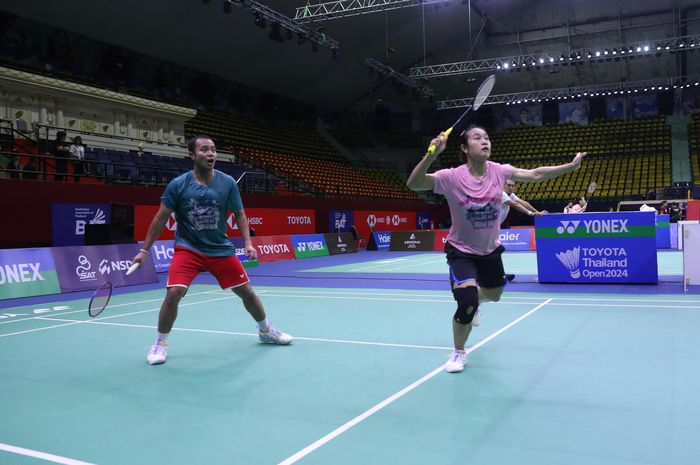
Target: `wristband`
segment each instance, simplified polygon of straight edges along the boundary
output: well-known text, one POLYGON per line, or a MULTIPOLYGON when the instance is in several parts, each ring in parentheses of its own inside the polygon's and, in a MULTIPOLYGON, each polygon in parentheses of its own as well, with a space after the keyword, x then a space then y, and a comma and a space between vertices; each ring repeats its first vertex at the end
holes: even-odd
POLYGON ((139 249, 139 252, 143 253, 148 255, 149 253, 150 252, 144 249, 139 249))

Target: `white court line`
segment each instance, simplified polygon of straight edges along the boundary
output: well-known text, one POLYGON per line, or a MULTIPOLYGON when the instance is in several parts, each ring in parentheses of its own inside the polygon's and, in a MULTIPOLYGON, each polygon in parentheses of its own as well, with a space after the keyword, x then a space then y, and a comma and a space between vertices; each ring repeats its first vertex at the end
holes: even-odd
MULTIPOLYGON (((362 267, 352 269, 348 272, 355 272, 361 270, 366 270, 376 268, 385 268, 386 270, 390 270, 395 269, 390 267, 393 263, 389 263, 387 261, 383 262, 379 262, 382 264, 374 265, 370 265, 362 267)), ((431 256, 432 257, 425 257, 429 259, 425 262, 425 258, 414 259, 405 264, 407 268, 408 267, 421 265, 428 264, 435 262, 435 257, 431 256)), ((442 256, 440 261, 444 261, 444 256, 442 256)), ((398 259, 394 262, 397 263, 400 261, 398 259)))
POLYGON ((91 463, 51 454, 6 444, 0 443, 0 450, 6 451, 12 453, 31 457, 60 464, 71 465, 96 465, 91 463))
MULTIPOLYGON (((41 331, 56 328, 81 324, 93 324, 99 321, 133 315, 151 312, 160 310, 160 307, 155 308, 111 316, 93 319, 94 320, 74 320, 74 322, 69 323, 38 328, 27 330, 4 334, 0 334, 0 338, 17 335, 41 331)), ((179 304, 180 307, 197 305, 199 304, 232 299, 239 298, 235 295, 230 295, 232 296, 189 303, 179 304)), ((48 320, 50 317, 43 316, 45 317, 37 317, 31 318, 39 320, 46 319, 48 320)))
MULTIPOLYGON (((304 337, 294 336, 294 340, 299 340, 315 342, 324 342, 345 344, 363 345, 402 348, 408 348, 438 350, 442 351, 451 349, 451 347, 445 346, 433 346, 409 344, 387 343, 363 341, 334 339, 322 338, 304 337)), ((258 333, 252 333, 216 330, 201 329, 174 327, 173 331, 228 335, 257 337, 258 333)), ((147 325, 131 324, 108 322, 92 322, 90 324, 110 326, 129 327, 151 329, 157 329, 157 325, 147 325)), ((70 322, 76 320, 70 320, 48 317, 42 317, 41 319, 47 321, 57 321, 70 322)))
MULTIPOLYGON (((351 428, 392 403, 439 374, 445 369, 443 364, 413 383, 380 402, 361 414, 347 422, 328 434, 316 441, 279 463, 278 465, 290 465, 298 461, 351 428)), ((533 314, 552 300, 548 299, 512 322, 498 330, 467 350, 470 354, 516 324, 533 314)))
MULTIPOLYGON (((47 316, 47 314, 51 316, 60 316, 83 312, 88 310, 86 307, 85 309, 75 310, 64 312, 57 311, 56 313, 43 313, 33 317, 17 319, 0 322, 0 325, 35 319, 41 316, 47 316)), ((126 306, 157 301, 164 301, 164 296, 156 299, 152 299, 109 305, 109 309, 126 306)), ((205 291, 189 294, 186 297, 197 295, 218 293, 221 290, 214 290, 212 291, 205 291)), ((70 300, 66 301, 59 301, 56 302, 70 302, 70 300)), ((44 305, 48 306, 50 304, 37 304, 40 305, 44 305)), ((141 292, 151 292, 149 291, 138 291, 141 292)), ((259 291, 258 293, 265 292, 263 291, 259 291)), ((26 305, 21 307, 27 307, 26 305)))

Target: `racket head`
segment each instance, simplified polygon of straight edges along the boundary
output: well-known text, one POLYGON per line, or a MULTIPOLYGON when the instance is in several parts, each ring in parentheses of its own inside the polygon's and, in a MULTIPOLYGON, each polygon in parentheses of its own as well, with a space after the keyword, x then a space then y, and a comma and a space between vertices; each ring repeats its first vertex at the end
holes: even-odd
POLYGON ((109 282, 105 282, 99 287, 94 292, 89 304, 88 308, 88 312, 90 317, 96 317, 101 314, 103 310, 107 307, 112 294, 112 284, 109 282))
POLYGON ((590 195, 594 193, 597 188, 597 183, 594 181, 588 185, 587 192, 590 195))
POLYGON ((496 75, 490 75, 484 80, 478 89, 474 98, 473 104, 471 109, 475 111, 479 109, 482 104, 486 101, 490 94, 495 84, 496 79, 496 75))

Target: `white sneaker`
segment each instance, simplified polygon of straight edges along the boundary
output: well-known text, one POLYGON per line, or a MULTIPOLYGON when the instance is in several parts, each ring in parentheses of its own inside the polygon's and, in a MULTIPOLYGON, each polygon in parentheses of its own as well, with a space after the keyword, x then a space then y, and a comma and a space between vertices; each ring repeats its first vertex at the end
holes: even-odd
POLYGON ((148 364, 153 365, 161 364, 165 362, 167 357, 167 344, 161 344, 157 343, 152 346, 150 351, 147 356, 147 360, 148 364))
POLYGON ((471 324, 472 324, 473 327, 478 327, 480 324, 480 311, 481 310, 477 309, 471 324))
POLYGON ((455 349, 454 348, 444 368, 446 372, 451 373, 455 373, 463 371, 464 367, 466 363, 466 352, 455 349))
POLYGON ((269 329, 265 332, 259 331, 259 339, 261 343, 273 344, 282 345, 288 345, 293 341, 293 337, 290 335, 280 331, 270 325, 269 329))

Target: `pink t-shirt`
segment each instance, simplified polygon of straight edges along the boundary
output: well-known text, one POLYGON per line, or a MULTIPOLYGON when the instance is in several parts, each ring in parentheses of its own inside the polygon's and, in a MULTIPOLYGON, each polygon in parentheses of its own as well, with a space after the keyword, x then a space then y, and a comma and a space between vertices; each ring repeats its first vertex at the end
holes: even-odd
POLYGON ((445 196, 451 213, 452 223, 447 239, 449 243, 462 252, 479 255, 486 255, 492 252, 500 245, 499 236, 500 227, 499 218, 499 213, 502 203, 502 188, 506 181, 512 179, 512 166, 508 164, 502 165, 487 160, 486 165, 486 174, 481 181, 469 173, 466 163, 456 168, 444 169, 433 173, 435 183, 434 192, 445 196))

